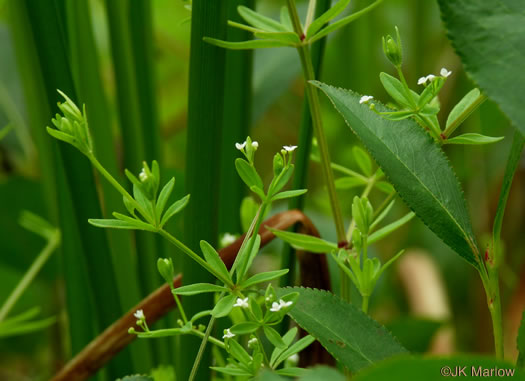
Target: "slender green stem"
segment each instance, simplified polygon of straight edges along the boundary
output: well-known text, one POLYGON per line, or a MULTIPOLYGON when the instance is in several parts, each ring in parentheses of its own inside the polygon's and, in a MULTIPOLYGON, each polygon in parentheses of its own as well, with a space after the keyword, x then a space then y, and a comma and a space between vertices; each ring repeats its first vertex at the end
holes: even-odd
POLYGON ((51 255, 57 248, 60 242, 60 234, 58 230, 51 236, 46 245, 34 261, 0 309, 0 322, 3 321, 24 292, 31 283, 51 255))
MULTIPOLYGON (((339 242, 345 242, 345 235, 344 224, 341 211, 337 197, 332 169, 330 165, 331 161, 327 143, 322 124, 319 96, 317 90, 308 82, 316 79, 309 48, 309 45, 301 45, 297 47, 303 70, 304 78, 306 82, 306 93, 312 117, 312 122, 319 147, 322 169, 328 191, 338 239, 339 242)), ((300 36, 304 35, 295 4, 295 0, 287 0, 287 4, 294 28, 295 32, 300 36)))
POLYGON ((192 381, 195 377, 206 346, 206 344, 210 336, 211 332, 211 330, 215 322, 216 318, 212 316, 209 322, 206 330, 203 336, 203 339, 200 346, 191 371, 188 381, 192 381))
POLYGON ((489 276, 488 282, 484 282, 485 289, 487 297, 487 304, 491 315, 493 328, 493 332, 495 347, 495 353, 497 358, 504 359, 503 323, 502 321, 501 302, 499 283, 499 277, 498 268, 493 267, 488 270, 489 276))
POLYGON ((400 66, 396 66, 397 71, 400 79, 402 83, 409 100, 414 110, 418 109, 417 108, 417 105, 415 101, 412 93, 408 85, 403 73, 401 66, 399 65, 400 66))
POLYGON ((196 262, 222 282, 229 287, 233 287, 233 283, 228 279, 225 278, 211 266, 201 257, 180 241, 169 233, 163 229, 159 229, 158 233, 196 262))
POLYGON ((369 296, 367 295, 362 295, 362 311, 366 314, 368 314, 369 296))
MULTIPOLYGON (((178 309, 180 313, 184 324, 188 323, 188 320, 182 305, 179 298, 177 294, 172 293, 178 309)), ((173 290, 174 289, 172 285, 170 285, 171 287, 172 292, 173 290)))
MULTIPOLYGON (((138 333, 137 336, 140 338, 155 338, 164 337, 182 334, 181 328, 172 328, 168 329, 162 329, 151 331, 138 333)), ((208 336, 207 341, 221 348, 225 349, 225 344, 221 341, 212 336, 208 336)), ((187 333, 201 338, 205 338, 205 333, 193 328, 189 331, 187 333)))

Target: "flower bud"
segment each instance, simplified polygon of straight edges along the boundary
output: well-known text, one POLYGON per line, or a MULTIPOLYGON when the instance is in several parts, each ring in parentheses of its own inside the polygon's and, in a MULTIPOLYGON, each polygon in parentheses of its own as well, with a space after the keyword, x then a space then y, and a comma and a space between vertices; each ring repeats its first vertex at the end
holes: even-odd
POLYGON ((402 65, 402 45, 401 40, 397 26, 396 28, 397 41, 389 35, 383 38, 382 43, 383 41, 383 50, 385 55, 393 65, 397 67, 402 65))
POLYGON ((283 169, 284 165, 284 161, 282 156, 280 153, 276 153, 273 159, 273 169, 274 175, 275 177, 279 175, 283 169))
POLYGON ((159 258, 157 262, 157 267, 160 274, 167 283, 171 285, 174 277, 174 269, 173 265, 172 260, 171 258, 159 258))

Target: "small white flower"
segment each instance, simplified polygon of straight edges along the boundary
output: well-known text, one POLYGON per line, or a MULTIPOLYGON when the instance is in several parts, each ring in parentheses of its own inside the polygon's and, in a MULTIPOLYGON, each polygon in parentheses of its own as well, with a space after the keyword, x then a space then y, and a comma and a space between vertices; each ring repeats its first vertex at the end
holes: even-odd
POLYGON ((359 102, 360 104, 367 103, 372 99, 375 97, 371 96, 368 96, 366 95, 361 97, 359 102))
POLYGON ((139 178, 143 183, 148 177, 147 172, 146 174, 144 167, 141 172, 139 174, 139 178))
POLYGON ((268 302, 269 302, 273 299, 271 298, 273 297, 269 296, 264 299, 268 302))
POLYGON ((281 307, 282 308, 280 304, 276 302, 274 302, 273 301, 272 306, 270 309, 271 312, 276 312, 280 311, 281 307))
POLYGON ((427 81, 431 82, 435 79, 435 75, 431 74, 429 74, 429 76, 428 74, 426 78, 427 80, 427 81))
POLYGON ((442 68, 440 72, 440 75, 446 78, 452 74, 452 72, 447 70, 446 68, 442 68))
POLYGON ((253 338, 248 341, 248 346, 251 346, 255 344, 256 342, 257 344, 257 338, 253 338))
POLYGON ((287 360, 292 363, 295 364, 297 364, 299 360, 299 355, 297 354, 293 354, 295 355, 291 355, 287 360))
POLYGON ((426 83, 427 79, 426 76, 421 77, 419 78, 417 83, 418 85, 422 85, 426 83))
POLYGON ((241 150, 243 150, 244 149, 246 145, 246 141, 241 144, 242 143, 235 143, 235 145, 236 149, 241 150))
POLYGON ((285 302, 284 300, 280 299, 279 304, 282 307, 280 308, 285 308, 290 306, 294 303, 291 301, 285 302))
POLYGON ((224 247, 228 246, 236 240, 236 236, 232 234, 228 233, 224 233, 220 241, 222 247, 224 247))
POLYGON ((257 149, 259 147, 259 143, 257 141, 253 141, 252 144, 251 144, 254 149, 257 149))
POLYGON ((231 329, 226 329, 225 332, 224 336, 223 334, 223 339, 227 338, 231 338, 235 336, 235 334, 234 334, 229 330, 231 329))
POLYGON ((134 314, 134 317, 139 320, 141 320, 145 319, 145 316, 142 309, 139 309, 141 310, 137 310, 134 314))
POLYGON ((297 148, 299 147, 297 146, 283 146, 283 149, 288 152, 292 152, 297 148))
POLYGON ((237 298, 236 303, 232 306, 234 307, 249 308, 248 299, 248 298, 243 299, 239 298, 237 298))

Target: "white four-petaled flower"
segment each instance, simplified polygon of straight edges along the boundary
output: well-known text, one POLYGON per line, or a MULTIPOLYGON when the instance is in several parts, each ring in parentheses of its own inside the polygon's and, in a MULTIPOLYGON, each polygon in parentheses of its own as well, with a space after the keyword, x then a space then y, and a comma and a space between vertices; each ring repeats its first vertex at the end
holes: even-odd
POLYGON ((359 102, 360 104, 367 103, 372 99, 375 97, 366 95, 361 97, 359 102))
POLYGON ((249 298, 240 299, 242 298, 237 298, 236 303, 232 306, 234 307, 249 308, 248 299, 249 298))
POLYGON ((288 152, 292 152, 299 146, 289 146, 285 145, 284 147, 283 145, 283 149, 288 152))
POLYGON ((270 309, 271 312, 277 312, 284 308, 291 306, 294 303, 291 301, 285 302, 284 300, 280 299, 278 303, 273 301, 272 306, 270 309))
POLYGON ((134 317, 139 320, 141 320, 145 319, 145 316, 142 309, 139 309, 141 310, 137 310, 134 314, 134 317))
POLYGON ((224 336, 223 334, 223 339, 226 338, 231 338, 235 336, 235 334, 234 334, 229 330, 231 329, 226 329, 225 332, 224 336))
POLYGON ((241 150, 243 150, 244 149, 246 145, 246 141, 241 144, 242 143, 235 143, 235 145, 236 149, 241 150))
POLYGON ((452 74, 452 72, 447 70, 446 68, 442 68, 440 72, 440 75, 446 78, 452 74))
POLYGON ((428 82, 432 82, 435 78, 435 75, 431 74, 428 75, 423 77, 421 77, 419 78, 417 84, 420 85, 424 85, 428 82))

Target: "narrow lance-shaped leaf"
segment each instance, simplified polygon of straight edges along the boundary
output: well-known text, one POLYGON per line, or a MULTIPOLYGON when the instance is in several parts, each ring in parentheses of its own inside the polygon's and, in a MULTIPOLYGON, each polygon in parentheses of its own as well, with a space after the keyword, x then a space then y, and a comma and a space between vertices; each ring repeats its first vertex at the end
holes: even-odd
MULTIPOLYGON (((390 182, 404 201, 429 228, 449 246, 475 267, 478 268, 477 257, 478 251, 464 197, 459 183, 443 152, 430 136, 416 122, 409 120, 395 122, 387 120, 370 110, 368 106, 359 104, 359 97, 356 93, 314 82, 325 93, 353 131, 360 139, 382 169, 390 182)), ((382 105, 374 102, 378 111, 389 111, 382 105)))
MULTIPOLYGON (((289 314, 298 324, 318 340, 332 355, 352 372, 356 372, 375 363, 392 356, 408 353, 391 335, 386 329, 354 306, 344 301, 338 297, 328 292, 319 290, 295 287, 293 291, 299 292, 300 297, 289 314)), ((278 296, 290 292, 289 288, 277 289, 278 296)))
POLYGON ((481 145, 494 143, 502 140, 505 137, 495 137, 487 136, 475 133, 467 133, 448 139, 444 140, 443 143, 446 144, 470 145, 481 145))
POLYGON ((308 235, 303 234, 284 231, 269 228, 269 230, 279 238, 291 245, 296 249, 305 250, 310 252, 319 253, 328 253, 333 250, 337 250, 337 244, 326 241, 320 238, 308 235))

